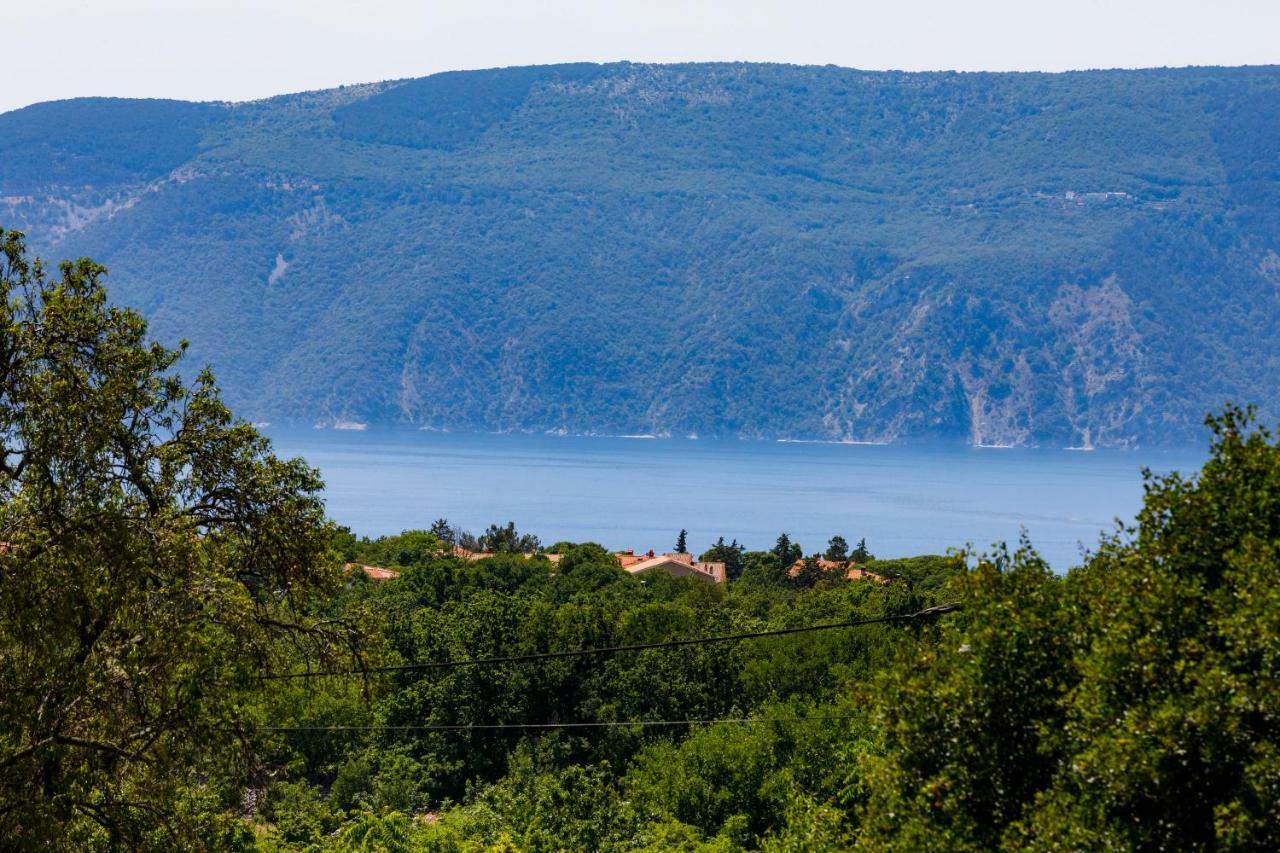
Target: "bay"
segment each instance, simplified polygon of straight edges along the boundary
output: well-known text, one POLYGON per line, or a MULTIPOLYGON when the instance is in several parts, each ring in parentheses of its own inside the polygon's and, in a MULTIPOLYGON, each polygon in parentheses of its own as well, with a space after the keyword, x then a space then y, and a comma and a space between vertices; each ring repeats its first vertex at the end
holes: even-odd
POLYGON ((302 456, 322 472, 329 515, 358 534, 374 536, 427 527, 440 516, 473 533, 510 520, 549 543, 561 540, 598 542, 611 549, 670 550, 681 527, 688 530, 690 550, 701 551, 721 535, 755 550, 769 548, 784 530, 809 553, 822 549, 834 533, 853 543, 865 536, 872 553, 884 557, 937 553, 970 544, 983 551, 999 540, 1015 544, 1022 529, 1054 568, 1061 571, 1080 562, 1081 546, 1092 547, 1117 518, 1131 521, 1141 502, 1143 465, 1158 473, 1197 470, 1206 456, 1203 450, 1092 451, 633 438, 434 433, 410 429, 318 430, 265 427, 280 454, 302 456))

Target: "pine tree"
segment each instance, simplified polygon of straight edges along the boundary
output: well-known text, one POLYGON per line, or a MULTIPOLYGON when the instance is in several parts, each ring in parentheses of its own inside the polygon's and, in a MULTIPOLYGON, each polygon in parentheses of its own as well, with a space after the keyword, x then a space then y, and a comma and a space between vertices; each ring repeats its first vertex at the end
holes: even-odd
POLYGON ((678 536, 675 548, 676 553, 684 554, 688 552, 687 545, 687 532, 685 529, 681 529, 678 536))
POLYGON ((788 534, 784 532, 777 539, 773 552, 784 571, 803 555, 800 544, 792 543, 788 534))
POLYGON ((430 532, 442 541, 450 545, 455 544, 456 534, 447 519, 439 518, 431 525, 430 532))
POLYGON ((745 548, 734 539, 731 543, 725 543, 722 535, 713 546, 698 558, 703 562, 724 562, 726 569, 726 575, 729 580, 736 580, 743 573, 745 548))

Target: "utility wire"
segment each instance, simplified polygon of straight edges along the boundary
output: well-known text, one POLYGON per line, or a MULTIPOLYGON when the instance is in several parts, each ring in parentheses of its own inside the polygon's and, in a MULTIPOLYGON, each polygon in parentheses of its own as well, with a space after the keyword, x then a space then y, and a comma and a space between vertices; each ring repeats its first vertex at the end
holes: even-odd
POLYGON ((829 630, 874 624, 907 622, 931 618, 961 609, 959 603, 948 603, 906 614, 735 634, 585 649, 557 651, 422 663, 418 663, 345 670, 320 670, 290 673, 267 674, 260 677, 264 680, 273 680, 435 670, 481 665, 531 662, 593 655, 680 647, 693 645, 717 643, 829 630))
POLYGON ((319 732, 323 733, 389 731, 411 732, 429 731, 510 730, 517 729, 526 730, 649 727, 701 724, 796 723, 812 721, 835 721, 856 719, 856 715, 813 715, 804 717, 745 718, 715 718, 672 720, 654 720, 505 724, 429 724, 425 725, 305 726, 257 727, 256 731, 286 733, 319 732))

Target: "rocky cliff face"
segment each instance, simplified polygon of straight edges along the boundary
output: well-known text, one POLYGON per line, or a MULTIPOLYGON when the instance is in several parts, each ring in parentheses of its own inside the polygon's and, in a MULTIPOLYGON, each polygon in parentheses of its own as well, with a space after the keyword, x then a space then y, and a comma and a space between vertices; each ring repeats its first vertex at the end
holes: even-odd
POLYGON ((1280 389, 1280 72, 1272 68, 1060 74, 906 74, 742 64, 649 66, 620 63, 458 73, 231 105, 94 99, 41 105, 0 116, 0 226, 24 228, 47 256, 89 254, 110 265, 114 296, 145 311, 159 336, 191 340, 194 360, 211 362, 237 408, 251 418, 325 424, 407 422, 432 428, 807 438, 866 441, 950 440, 999 445, 1122 446, 1194 440, 1202 414, 1229 399, 1260 404, 1274 418, 1280 389))

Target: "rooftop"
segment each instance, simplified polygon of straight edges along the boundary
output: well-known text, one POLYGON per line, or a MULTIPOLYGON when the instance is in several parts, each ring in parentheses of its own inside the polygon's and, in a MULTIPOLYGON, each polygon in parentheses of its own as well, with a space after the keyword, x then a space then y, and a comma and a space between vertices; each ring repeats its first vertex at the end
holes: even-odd
POLYGON ((849 561, 836 561, 828 560, 816 554, 809 558, 803 558, 794 562, 788 569, 788 576, 795 578, 803 568, 806 559, 813 559, 824 572, 837 571, 844 571, 845 580, 868 580, 878 583, 888 583, 887 579, 880 575, 869 571, 849 561))
POLYGON ((347 572, 355 571, 357 569, 363 571, 366 576, 374 580, 387 580, 397 578, 401 572, 388 568, 348 562, 343 565, 343 570, 347 572))

